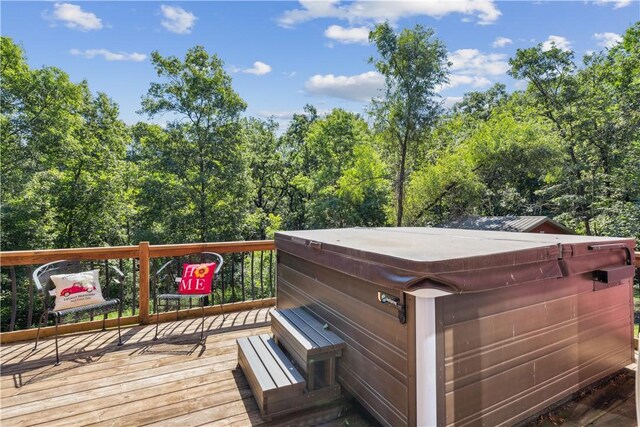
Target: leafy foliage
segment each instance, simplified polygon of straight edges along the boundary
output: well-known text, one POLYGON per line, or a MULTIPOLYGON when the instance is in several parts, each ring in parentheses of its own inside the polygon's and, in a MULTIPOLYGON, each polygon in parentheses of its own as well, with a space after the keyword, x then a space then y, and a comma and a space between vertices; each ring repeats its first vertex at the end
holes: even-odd
POLYGON ((541 195, 549 202, 559 218, 578 231, 588 234, 601 234, 598 228, 603 216, 613 215, 612 206, 627 212, 636 212, 636 217, 640 219, 640 195, 637 184, 640 163, 637 149, 640 121, 638 110, 638 67, 638 29, 639 23, 628 30, 623 43, 608 51, 586 56, 583 69, 573 62, 573 52, 563 52, 556 48, 544 52, 541 46, 518 51, 510 63, 512 76, 528 80, 527 101, 531 110, 544 118, 552 127, 564 153, 561 171, 553 185, 541 189, 541 195))
POLYGON ((385 22, 376 26, 368 38, 376 46, 379 57, 369 60, 385 78, 385 94, 383 98, 372 100, 371 113, 374 118, 377 131, 383 134, 382 142, 387 159, 391 164, 395 173, 394 192, 395 190, 396 226, 403 224, 405 186, 411 171, 419 164, 425 138, 441 111, 440 101, 436 93, 438 86, 447 82, 448 65, 445 45, 434 36, 434 31, 418 25, 413 29, 406 29, 396 35, 389 23, 385 22))
POLYGON ((434 225, 464 215, 542 214, 551 216, 581 233, 640 236, 640 22, 630 27, 619 45, 576 61, 573 53, 536 46, 518 51, 511 61, 511 75, 528 83, 526 90, 509 94, 500 83, 484 92, 470 92, 449 112, 443 111, 436 91, 448 78, 446 49, 431 30, 420 26, 397 33, 387 24, 378 25, 370 35, 378 54, 369 60, 385 78, 385 92, 371 103, 372 126, 356 114, 336 109, 322 116, 309 104, 281 131, 274 121, 241 116, 247 106, 234 89, 221 59, 198 46, 188 50, 183 58, 151 54, 158 77, 143 98, 141 112, 153 118, 162 115, 169 119, 164 127, 142 122, 128 128, 118 117, 118 106, 104 94, 92 94, 86 82, 73 83, 64 71, 50 67, 30 69, 22 49, 6 36, 1 38, 1 140, 2 250, 128 244, 144 240, 160 243, 270 238, 279 229, 396 225, 434 225))
POLYGON ((144 169, 149 174, 143 179, 144 193, 154 190, 154 208, 144 220, 160 241, 168 242, 225 240, 239 237, 237 224, 242 224, 247 211, 249 179, 241 133, 240 113, 247 107, 244 101, 233 91, 230 78, 223 69, 223 62, 215 55, 209 55, 203 47, 198 46, 188 50, 183 61, 173 56, 163 57, 157 52, 152 52, 152 61, 162 82, 153 82, 142 102, 142 111, 152 117, 159 114, 170 113, 176 118, 168 122, 165 130, 153 129, 147 133, 141 125, 144 169))
POLYGON ((92 95, 86 83, 74 84, 63 71, 55 68, 29 69, 23 51, 8 38, 2 36, 2 106, 0 122, 2 137, 2 250, 51 247, 96 246, 127 243, 122 232, 125 212, 123 204, 123 164, 128 134, 126 126, 118 117, 118 106, 104 94, 92 95))

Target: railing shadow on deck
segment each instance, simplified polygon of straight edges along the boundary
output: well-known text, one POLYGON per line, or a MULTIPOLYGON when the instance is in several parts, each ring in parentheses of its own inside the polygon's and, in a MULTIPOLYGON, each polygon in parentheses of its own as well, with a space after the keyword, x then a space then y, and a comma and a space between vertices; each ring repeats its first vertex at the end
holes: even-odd
POLYGON ((61 347, 68 350, 61 353, 62 365, 54 366, 55 354, 52 349, 53 343, 49 340, 42 342, 37 351, 33 351, 33 343, 14 343, 9 347, 15 347, 15 351, 2 351, 0 377, 12 376, 15 389, 59 376, 72 373, 79 368, 98 362, 106 355, 112 352, 127 352, 127 358, 139 355, 151 355, 158 354, 172 356, 182 356, 201 357, 207 349, 207 339, 213 335, 237 332, 269 326, 268 308, 250 312, 246 311, 208 317, 205 324, 205 344, 199 342, 199 318, 193 325, 190 319, 162 324, 165 330, 159 334, 159 340, 153 341, 154 326, 140 325, 129 328, 123 332, 123 346, 117 347, 117 336, 115 331, 91 331, 67 335, 61 339, 61 347), (254 313, 255 317, 248 321, 248 313, 254 313), (23 375, 27 375, 28 379, 24 380, 23 375))

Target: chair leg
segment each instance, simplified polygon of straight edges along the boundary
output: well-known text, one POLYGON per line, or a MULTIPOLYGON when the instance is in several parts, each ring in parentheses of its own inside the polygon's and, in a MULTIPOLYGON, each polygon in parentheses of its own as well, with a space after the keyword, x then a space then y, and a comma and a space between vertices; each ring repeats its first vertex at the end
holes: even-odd
POLYGON ((159 319, 159 310, 158 301, 156 298, 156 305, 155 303, 156 313, 156 322, 155 335, 153 339, 154 341, 158 339, 158 335, 159 319))
POLYGON ((102 327, 102 332, 105 332, 106 330, 106 322, 107 314, 104 314, 103 318, 102 327))
POLYGON ((61 365, 60 364, 59 352, 58 343, 58 328, 60 317, 57 313, 55 316, 55 342, 56 358, 56 362, 55 366, 61 365))
POLYGON ((122 346, 123 345, 121 337, 121 320, 120 309, 118 315, 117 319, 118 337, 118 346, 122 346))
POLYGON ((224 294, 223 294, 221 289, 217 289, 218 294, 219 292, 220 298, 220 310, 223 316, 223 324, 226 319, 224 311, 224 294))
POLYGON ((204 300, 204 298, 200 298, 200 302, 202 315, 201 330, 201 335, 200 340, 203 344, 204 342, 204 335, 205 319, 204 300))
POLYGON ((38 325, 36 340, 35 345, 32 351, 35 351, 37 348, 39 340, 39 335, 41 327, 46 318, 48 318, 48 312, 49 311, 45 310, 42 315, 40 319, 40 321, 38 325))

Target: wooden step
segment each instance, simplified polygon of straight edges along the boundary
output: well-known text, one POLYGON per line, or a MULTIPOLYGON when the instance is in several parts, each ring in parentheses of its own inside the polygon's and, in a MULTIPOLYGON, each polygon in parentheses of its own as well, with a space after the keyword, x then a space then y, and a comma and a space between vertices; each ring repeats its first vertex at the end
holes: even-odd
POLYGON ((304 371, 308 372, 310 363, 321 360, 325 360, 341 356, 342 349, 346 346, 345 342, 333 332, 325 329, 321 323, 302 308, 294 308, 275 311, 270 311, 272 331, 277 342, 283 346, 304 371))
POLYGON ((238 362, 247 379, 262 415, 266 418, 298 410, 294 403, 298 397, 302 397, 306 384, 305 380, 288 359, 272 338, 267 333, 259 336, 251 336, 237 339, 238 351, 238 362))

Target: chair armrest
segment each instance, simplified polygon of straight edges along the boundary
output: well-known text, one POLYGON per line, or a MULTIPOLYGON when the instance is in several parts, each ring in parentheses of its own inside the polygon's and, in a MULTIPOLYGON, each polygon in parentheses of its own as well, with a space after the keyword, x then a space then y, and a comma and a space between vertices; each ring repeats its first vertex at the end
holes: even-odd
POLYGON ((115 271, 118 276, 122 279, 125 277, 125 274, 118 268, 114 266, 110 265, 109 264, 109 268, 110 268, 115 271))
POLYGON ((173 263, 174 263, 175 260, 171 260, 162 265, 160 269, 157 270, 154 275, 157 279, 163 271, 170 265, 173 263))

